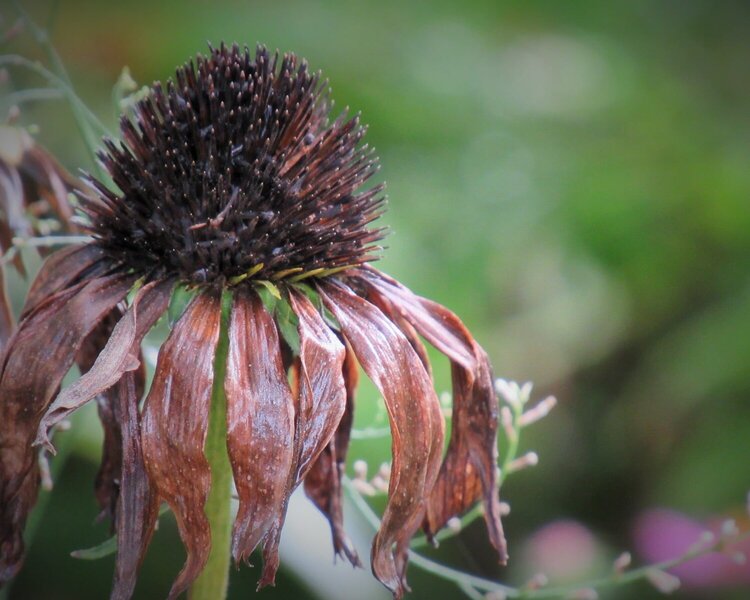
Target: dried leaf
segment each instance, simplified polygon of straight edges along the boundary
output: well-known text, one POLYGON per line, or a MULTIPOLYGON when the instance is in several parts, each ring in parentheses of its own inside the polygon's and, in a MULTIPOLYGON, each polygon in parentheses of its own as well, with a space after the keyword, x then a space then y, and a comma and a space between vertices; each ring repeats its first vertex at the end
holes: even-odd
POLYGON ((41 421, 36 443, 50 445, 48 433, 51 428, 93 398, 115 385, 124 373, 135 370, 140 366, 139 353, 142 340, 167 308, 173 283, 170 279, 148 284, 140 289, 123 318, 118 322, 92 366, 86 371, 82 377, 61 392, 52 404, 41 421))
POLYGON ((170 592, 170 598, 174 598, 184 591, 203 569, 208 558, 211 542, 210 528, 204 510, 210 486, 210 469, 203 450, 207 432, 208 418, 214 374, 214 359, 220 331, 221 309, 220 296, 212 293, 203 293, 194 299, 161 347, 153 381, 144 406, 142 429, 143 454, 147 472, 160 498, 166 500, 175 515, 182 540, 187 550, 187 559, 170 592))
POLYGON ((9 580, 19 568, 23 553, 22 531, 28 512, 36 500, 39 476, 35 450, 31 446, 41 418, 64 376, 71 367, 80 348, 87 336, 127 293, 133 282, 131 275, 113 275, 82 283, 57 294, 39 306, 20 322, 18 329, 9 342, 3 361, 0 390, 0 583, 9 580))
MULTIPOLYGON (((105 390, 96 398, 98 414, 103 428, 103 440, 102 457, 95 481, 95 493, 101 512, 97 520, 106 518, 114 519, 119 488, 122 459, 122 444, 120 428, 114 413, 117 396, 116 390, 105 390)), ((76 361, 81 372, 85 375, 91 368, 100 352, 105 345, 118 321, 122 316, 122 311, 116 307, 101 321, 97 327, 86 339, 79 353, 76 361)), ((54 401, 45 414, 45 418, 54 405, 54 401)))
POLYGON ((158 514, 159 504, 156 490, 152 488, 146 471, 141 443, 140 424, 140 416, 138 410, 138 395, 135 371, 125 374, 117 385, 118 403, 115 408, 115 416, 121 427, 122 455, 121 483, 116 516, 117 546, 117 555, 111 600, 125 600, 131 597, 135 586, 137 572, 153 533, 158 514))
POLYGON ((372 569, 377 578, 399 598, 405 591, 405 571, 408 543, 424 517, 426 497, 434 485, 439 465, 439 454, 434 447, 442 448, 443 439, 442 430, 434 431, 433 407, 438 401, 429 377, 418 356, 402 333, 373 305, 353 293, 342 284, 325 281, 318 284, 318 289, 327 307, 337 318, 362 367, 383 395, 389 415, 393 442, 392 448, 393 460, 388 502, 381 523, 381 527, 373 542, 372 569), (392 547, 397 546, 395 555, 392 547))
POLYGON ((24 318, 29 313, 40 303, 54 294, 67 288, 77 282, 82 275, 100 262, 103 256, 101 249, 91 243, 86 245, 68 246, 58 251, 48 257, 30 287, 20 318, 24 318))

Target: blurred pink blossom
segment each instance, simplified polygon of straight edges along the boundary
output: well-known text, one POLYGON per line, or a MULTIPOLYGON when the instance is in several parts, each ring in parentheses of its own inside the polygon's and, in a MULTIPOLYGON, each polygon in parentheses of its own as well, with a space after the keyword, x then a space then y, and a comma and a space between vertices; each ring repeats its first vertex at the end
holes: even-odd
POLYGON ((535 532, 526 542, 523 553, 524 562, 531 568, 542 572, 551 580, 575 580, 590 573, 597 566, 597 560, 600 556, 599 546, 595 537, 586 527, 576 521, 568 520, 558 520, 550 523, 535 532))
MULTIPOLYGON (((655 563, 677 558, 702 539, 700 538, 707 530, 720 537, 724 519, 718 518, 703 522, 692 519, 676 511, 665 509, 655 509, 644 512, 637 520, 634 529, 635 547, 640 556, 648 563, 655 563)), ((750 586, 750 564, 746 561, 742 565, 731 557, 741 554, 750 557, 750 539, 731 545, 722 552, 714 552, 691 560, 670 570, 675 575, 681 580, 684 587, 701 588, 750 586)))

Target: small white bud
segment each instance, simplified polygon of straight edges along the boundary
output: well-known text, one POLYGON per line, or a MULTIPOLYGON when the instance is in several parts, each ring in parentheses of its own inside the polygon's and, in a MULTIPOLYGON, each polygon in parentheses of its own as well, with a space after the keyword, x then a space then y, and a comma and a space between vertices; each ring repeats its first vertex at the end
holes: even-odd
POLYGON ((699 538, 699 542, 703 545, 709 545, 714 543, 716 539, 715 534, 711 531, 707 530, 702 532, 699 538))
POLYGON ((370 485, 377 491, 383 493, 387 493, 389 485, 388 481, 383 478, 379 475, 377 475, 370 481, 370 485))
POLYGON ((721 525, 721 533, 722 537, 735 537, 739 535, 739 530, 736 523, 735 519, 726 519, 721 525))
POLYGON ((458 533, 461 531, 462 527, 461 519, 457 517, 452 517, 447 521, 446 525, 449 530, 454 533, 458 533))
POLYGON ((53 482, 48 458, 45 450, 41 450, 38 455, 38 463, 42 490, 49 491, 53 489, 53 482))
POLYGON ((508 473, 511 473, 519 471, 523 469, 536 466, 539 462, 539 458, 536 452, 531 451, 520 457, 512 461, 508 466, 508 473))
POLYGON ((530 397, 531 393, 533 389, 533 382, 527 382, 523 384, 518 393, 518 397, 519 401, 524 406, 528 401, 530 397))
POLYGON ((367 462, 361 459, 355 461, 353 465, 353 469, 356 480, 364 480, 367 478, 368 466, 367 462))
POLYGON ((556 398, 553 396, 549 396, 538 403, 532 408, 525 412, 519 419, 519 426, 524 427, 530 425, 540 420, 548 415, 552 409, 556 406, 557 402, 556 398))
POLYGON ((671 594, 680 588, 681 583, 679 578, 665 571, 657 569, 649 569, 646 576, 650 583, 659 591, 665 594, 671 594))
POLYGON ((495 387, 497 394, 503 398, 507 404, 516 409, 519 409, 521 404, 520 399, 520 390, 517 383, 511 381, 507 381, 503 379, 497 379, 495 383, 495 387))
POLYGON ((535 590, 544 587, 548 584, 548 577, 543 573, 537 573, 528 581, 524 587, 529 590, 535 590))
POLYGON ((630 552, 623 552, 614 560, 613 565, 613 571, 618 574, 622 574, 632 563, 632 557, 630 552))
POLYGON ((373 496, 377 495, 377 490, 370 483, 363 479, 352 479, 352 485, 357 492, 364 496, 373 496))

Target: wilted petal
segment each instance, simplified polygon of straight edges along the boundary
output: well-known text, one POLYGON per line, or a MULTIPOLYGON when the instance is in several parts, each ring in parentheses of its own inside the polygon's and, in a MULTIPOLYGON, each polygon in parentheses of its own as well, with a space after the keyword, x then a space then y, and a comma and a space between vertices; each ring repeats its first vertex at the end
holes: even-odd
POLYGON ((260 582, 261 586, 273 583, 278 562, 278 546, 289 497, 308 472, 313 462, 331 440, 345 410, 346 396, 342 370, 345 352, 344 346, 323 320, 318 311, 304 294, 292 288, 289 292, 290 303, 298 318, 298 331, 300 343, 299 359, 296 363, 296 414, 294 440, 294 454, 282 510, 272 528, 273 534, 264 545, 264 571, 260 582))
MULTIPOLYGON (((47 212, 56 217, 64 229, 69 229, 70 221, 73 215, 73 210, 68 200, 68 192, 76 189, 83 190, 81 183, 66 170, 50 153, 40 146, 35 144, 26 151, 18 168, 21 175, 29 184, 38 197, 46 201, 49 209, 47 212)), ((29 205, 38 199, 32 195, 27 198, 29 205)))
POLYGON ((327 518, 331 527, 335 555, 344 555, 355 566, 361 566, 361 562, 353 545, 345 532, 343 522, 343 492, 341 482, 344 472, 353 421, 354 403, 359 374, 356 359, 350 346, 346 343, 346 354, 342 369, 346 392, 346 403, 345 410, 334 436, 312 465, 304 480, 304 488, 307 495, 327 518))
POLYGON ((393 464, 389 488, 389 500, 383 515, 380 529, 373 542, 372 567, 375 574, 398 598, 403 594, 406 557, 406 548, 424 516, 425 499, 434 484, 440 457, 434 446, 441 448, 443 442, 442 431, 433 431, 433 406, 438 402, 429 377, 415 351, 404 336, 381 311, 340 284, 321 282, 317 285, 325 304, 338 320, 362 367, 383 394, 391 423, 393 464), (397 547, 395 556, 392 548, 395 543, 397 547))
POLYGON ((52 404, 41 421, 36 443, 49 445, 48 432, 53 426, 90 400, 113 386, 125 372, 136 370, 141 365, 139 357, 141 341, 168 307, 173 283, 170 279, 149 283, 138 291, 131 305, 109 335, 102 350, 94 355, 95 360, 81 378, 62 391, 52 404))
POLYGON ((160 350, 154 378, 144 406, 142 437, 144 459, 149 476, 159 496, 167 501, 174 513, 187 554, 187 559, 170 592, 170 597, 174 598, 186 589, 204 567, 209 555, 211 542, 210 528, 204 510, 210 486, 210 469, 203 450, 206 437, 214 373, 215 352, 220 332, 221 308, 219 294, 203 293, 193 300, 175 326, 160 350))
POLYGON ((298 330, 300 342, 300 375, 296 438, 300 441, 299 454, 296 458, 295 486, 305 476, 312 462, 332 438, 343 415, 346 404, 346 392, 342 370, 346 352, 344 346, 325 322, 310 300, 302 293, 292 288, 290 292, 291 305, 299 320, 298 330))
MULTIPOLYGON (((238 512, 233 529, 232 553, 236 562, 247 560, 262 538, 271 543, 278 534, 278 526, 274 527, 283 513, 286 494, 294 458, 294 402, 281 358, 279 337, 275 323, 254 291, 236 293, 230 320, 229 343, 225 388, 227 399, 227 446, 239 500, 238 512)), ((268 574, 275 568, 273 555, 269 555, 268 574)))
POLYGON ((122 456, 121 483, 116 515, 117 551, 113 588, 111 596, 111 600, 125 600, 131 597, 135 586, 137 571, 153 533, 158 513, 158 498, 151 486, 145 468, 141 444, 137 386, 135 380, 136 374, 131 372, 124 375, 116 386, 118 402, 115 408, 115 415, 121 429, 122 447, 122 456))
POLYGON ((374 301, 391 306, 389 310, 405 319, 432 344, 450 358, 452 367, 453 393, 452 431, 447 453, 436 485, 429 501, 425 528, 429 537, 441 529, 450 518, 464 513, 483 496, 489 537, 503 564, 507 559, 506 545, 500 518, 500 505, 497 486, 497 444, 498 406, 492 383, 492 372, 488 357, 456 315, 438 304, 418 296, 394 280, 370 268, 362 271, 357 279, 374 301))
MULTIPOLYGON (((113 389, 103 391, 97 398, 97 408, 103 431, 102 457, 95 481, 95 495, 101 511, 99 519, 114 517, 119 489, 120 475, 122 460, 122 444, 120 426, 114 413, 117 400, 117 391, 113 389)), ((122 316, 122 310, 116 308, 107 315, 87 338, 78 354, 76 361, 81 373, 86 374, 91 368, 100 352, 105 345, 118 321, 122 316)), ((53 402, 45 417, 54 406, 53 402)), ((44 417, 39 427, 43 427, 44 417)))
POLYGON ((40 302, 75 283, 82 275, 100 262, 103 256, 103 251, 93 244, 69 246, 54 253, 47 258, 31 285, 21 313, 21 319, 31 312, 40 302))
POLYGON ((366 286, 368 292, 374 292, 391 303, 394 311, 412 324, 421 335, 453 361, 459 363, 470 372, 476 367, 477 361, 473 348, 476 343, 468 330, 456 315, 444 307, 428 299, 418 296, 395 280, 371 267, 359 271, 356 281, 366 286))
POLYGON ((0 383, 0 583, 9 580, 19 567, 23 552, 22 530, 29 510, 36 500, 39 476, 35 450, 31 446, 41 417, 88 335, 127 293, 133 282, 132 276, 116 275, 90 281, 61 292, 40 305, 21 322, 18 329, 9 342, 4 358, 0 383))

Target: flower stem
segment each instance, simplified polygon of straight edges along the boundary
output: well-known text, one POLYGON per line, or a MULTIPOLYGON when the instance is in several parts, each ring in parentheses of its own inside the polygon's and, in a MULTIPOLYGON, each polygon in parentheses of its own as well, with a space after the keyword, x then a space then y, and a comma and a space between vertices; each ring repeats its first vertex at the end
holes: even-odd
POLYGON ((228 348, 227 327, 223 323, 215 358, 215 372, 205 452, 211 471, 211 488, 205 509, 211 530, 211 550, 206 567, 190 588, 189 600, 221 600, 226 599, 231 555, 230 545, 231 529, 231 489, 232 473, 226 447, 226 437, 227 433, 226 418, 227 403, 224 388, 224 381, 228 348))

